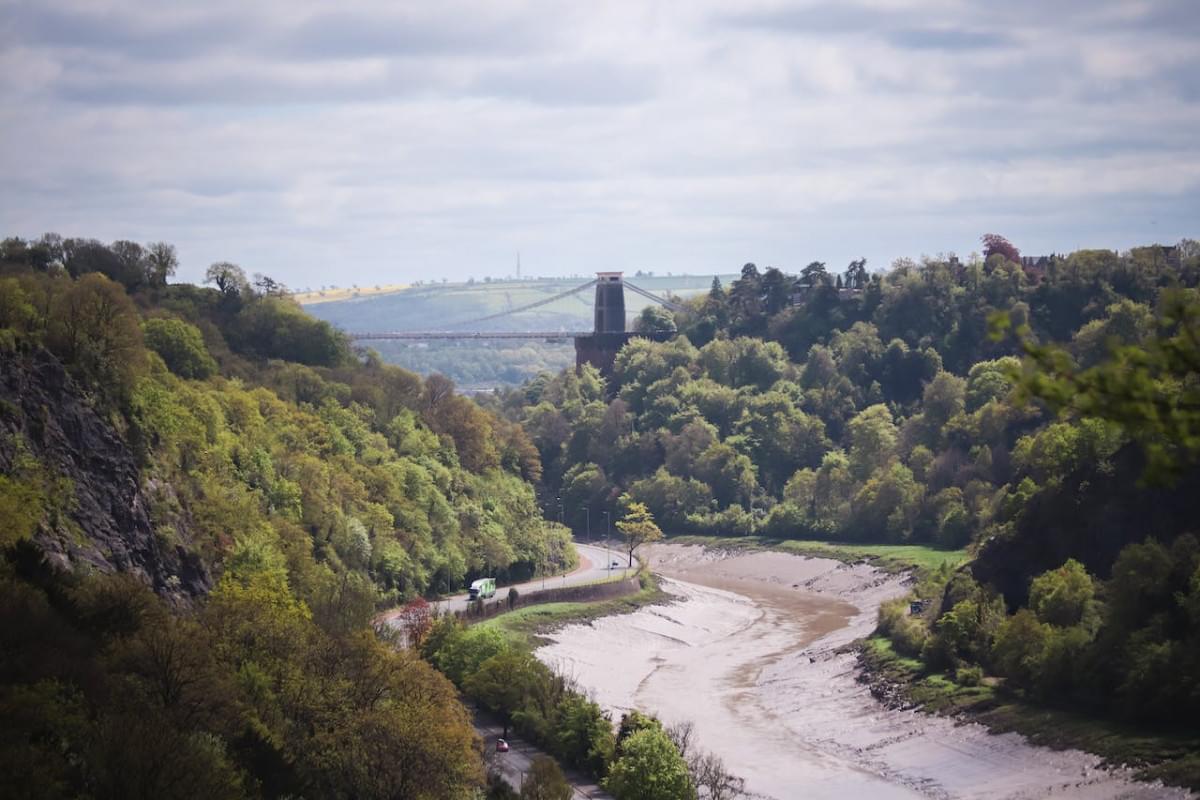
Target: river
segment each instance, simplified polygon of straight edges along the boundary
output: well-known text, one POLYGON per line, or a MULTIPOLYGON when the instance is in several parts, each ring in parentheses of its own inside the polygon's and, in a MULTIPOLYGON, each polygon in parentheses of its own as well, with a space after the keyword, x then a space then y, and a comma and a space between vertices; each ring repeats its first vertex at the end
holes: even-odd
POLYGON ((1132 781, 1124 771, 1101 769, 1098 758, 1078 751, 1055 751, 1031 745, 1015 734, 993 735, 980 725, 882 706, 856 679, 854 656, 840 648, 871 631, 879 603, 906 592, 902 580, 867 567, 777 553, 718 554, 696 547, 657 545, 646 552, 674 602, 559 630, 536 656, 574 679, 616 718, 631 707, 651 712, 667 723, 692 721, 697 744, 719 754, 754 794, 772 798, 1039 798, 1052 796, 1090 798, 1184 798, 1188 793, 1132 781))

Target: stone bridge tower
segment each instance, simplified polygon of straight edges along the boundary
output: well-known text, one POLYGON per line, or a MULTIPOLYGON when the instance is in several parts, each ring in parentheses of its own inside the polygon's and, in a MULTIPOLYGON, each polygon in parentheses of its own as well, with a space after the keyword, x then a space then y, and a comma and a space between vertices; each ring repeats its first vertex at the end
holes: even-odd
POLYGON ((623 272, 598 272, 595 291, 594 312, 594 332, 590 335, 576 337, 575 342, 577 370, 585 364, 592 364, 606 377, 610 378, 617 353, 631 338, 642 337, 662 341, 669 339, 674 334, 666 333, 647 333, 627 332, 623 272))
POLYGON ((594 311, 594 333, 598 334, 617 333, 624 334, 626 329, 623 272, 598 272, 595 290, 594 311))

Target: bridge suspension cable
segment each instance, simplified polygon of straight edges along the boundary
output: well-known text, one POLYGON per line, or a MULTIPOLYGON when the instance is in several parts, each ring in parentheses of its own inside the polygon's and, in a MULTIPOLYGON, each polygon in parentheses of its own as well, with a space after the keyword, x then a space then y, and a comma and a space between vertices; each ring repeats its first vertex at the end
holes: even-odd
MULTIPOLYGON (((543 306, 578 294, 597 285, 599 281, 593 280, 568 290, 515 308, 480 317, 447 323, 438 331, 355 332, 347 335, 355 341, 388 339, 407 340, 460 339, 548 339, 577 338, 591 335, 591 332, 573 331, 502 332, 470 331, 466 332, 451 330, 468 325, 473 325, 512 315, 543 306)), ((683 311, 684 306, 654 294, 628 282, 623 282, 624 287, 673 311, 683 311)))
POLYGON ((624 287, 673 311, 681 311, 685 310, 683 306, 656 295, 625 280, 624 287))
POLYGON ((446 328, 454 328, 466 325, 476 324, 511 315, 543 306, 576 294, 596 285, 595 279, 570 290, 521 306, 481 317, 447 323, 446 328))

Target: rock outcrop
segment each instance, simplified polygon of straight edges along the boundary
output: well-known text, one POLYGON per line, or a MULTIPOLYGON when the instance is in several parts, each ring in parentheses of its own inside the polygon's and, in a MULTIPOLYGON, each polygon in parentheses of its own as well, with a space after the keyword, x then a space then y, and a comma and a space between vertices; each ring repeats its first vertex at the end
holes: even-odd
POLYGON ((41 462, 48 473, 67 480, 59 482, 74 496, 54 499, 63 512, 58 520, 45 520, 33 539, 49 562, 62 569, 131 573, 144 581, 174 605, 186 605, 212 588, 212 578, 203 561, 185 545, 185 533, 174 528, 158 533, 152 523, 137 461, 127 442, 113 425, 95 410, 55 356, 41 349, 26 353, 4 353, 0 360, 0 472, 10 472, 23 451, 41 462))

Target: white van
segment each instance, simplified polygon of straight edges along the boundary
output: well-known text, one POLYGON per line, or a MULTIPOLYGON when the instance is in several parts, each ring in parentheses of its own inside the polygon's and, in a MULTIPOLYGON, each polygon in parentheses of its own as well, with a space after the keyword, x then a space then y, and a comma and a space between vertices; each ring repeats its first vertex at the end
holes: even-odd
POLYGON ((468 595, 470 600, 483 599, 494 597, 496 590, 495 578, 482 578, 472 582, 469 588, 468 595))

